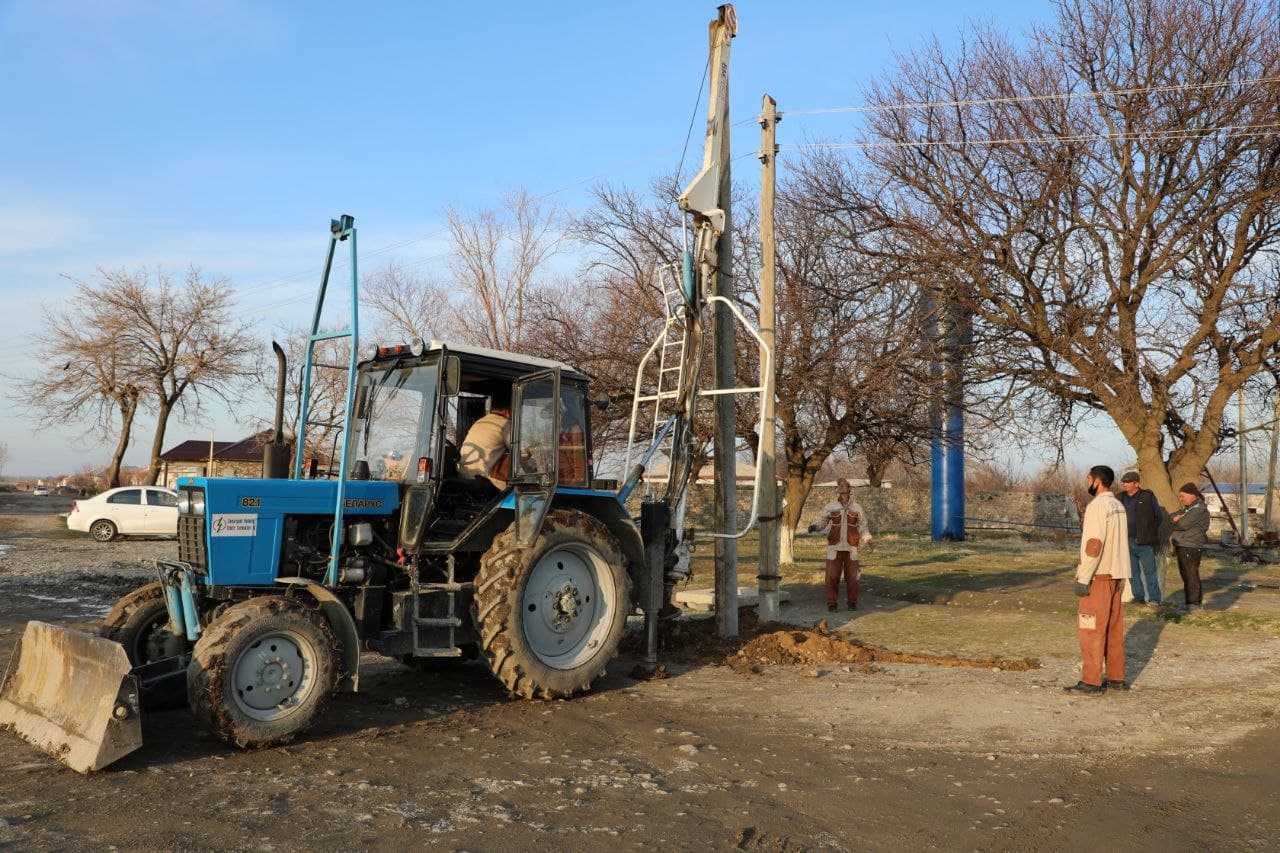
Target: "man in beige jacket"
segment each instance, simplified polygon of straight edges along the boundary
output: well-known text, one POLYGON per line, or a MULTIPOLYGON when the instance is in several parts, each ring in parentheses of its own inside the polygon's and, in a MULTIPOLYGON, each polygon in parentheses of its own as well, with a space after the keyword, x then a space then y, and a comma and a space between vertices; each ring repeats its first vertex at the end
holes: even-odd
POLYGON ((1077 624, 1083 660, 1081 681, 1065 690, 1089 695, 1100 695, 1108 689, 1127 690, 1124 672, 1124 634, 1121 597, 1125 581, 1131 577, 1126 509, 1110 490, 1115 476, 1111 467, 1099 465, 1089 469, 1086 488, 1092 497, 1083 514, 1080 557, 1075 576, 1075 588, 1079 599, 1077 624), (1104 661, 1106 674, 1103 679, 1104 661))
POLYGON ((809 526, 809 532, 826 532, 828 545, 826 556, 826 601, 830 611, 836 611, 840 579, 845 578, 847 607, 856 611, 859 594, 860 566, 858 545, 869 543, 872 538, 865 512, 857 502, 852 500, 850 483, 843 477, 837 481, 837 500, 824 506, 822 520, 809 526))

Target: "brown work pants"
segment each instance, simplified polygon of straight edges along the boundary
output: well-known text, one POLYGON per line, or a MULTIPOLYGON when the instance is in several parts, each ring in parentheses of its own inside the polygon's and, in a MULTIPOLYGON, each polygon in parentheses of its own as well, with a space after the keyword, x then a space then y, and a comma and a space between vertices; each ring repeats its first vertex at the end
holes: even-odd
POLYGON ((845 580, 847 596, 846 602, 851 605, 857 603, 859 593, 860 561, 851 558, 853 553, 847 551, 836 551, 834 559, 826 560, 826 601, 829 606, 837 603, 840 580, 843 574, 845 580))
POLYGON ((1124 681, 1124 633, 1121 597, 1124 581, 1114 579, 1109 575, 1096 575, 1091 583, 1089 595, 1079 598, 1078 613, 1078 630, 1083 660, 1081 681, 1094 686, 1102 686, 1104 661, 1108 681, 1124 681))

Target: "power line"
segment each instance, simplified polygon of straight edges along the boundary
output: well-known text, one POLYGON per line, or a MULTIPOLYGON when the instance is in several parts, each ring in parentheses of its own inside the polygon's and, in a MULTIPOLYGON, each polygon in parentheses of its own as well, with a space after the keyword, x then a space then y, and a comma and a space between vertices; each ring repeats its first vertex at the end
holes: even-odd
POLYGON ((846 106, 839 107, 787 110, 779 116, 814 115, 846 113, 886 112, 947 107, 977 106, 1058 100, 1065 100, 1073 98, 1094 98, 1179 91, 1190 91, 1280 82, 1280 77, 1261 77, 1238 80, 1228 80, 1191 84, 1178 84, 1097 91, 1072 92, 990 98, 890 104, 846 106))
POLYGON ((1148 138, 1154 141, 1188 139, 1203 137, 1221 133, 1230 136, 1260 135, 1264 132, 1280 129, 1280 122, 1254 125, 1229 125, 1210 128, 1191 129, 1181 128, 1164 131, 1157 130, 1107 134, 1054 135, 1035 137, 1015 137, 969 140, 929 140, 875 141, 840 143, 780 143, 779 148, 794 150, 868 149, 947 147, 985 146, 1025 143, 1104 141, 1119 141, 1148 138))

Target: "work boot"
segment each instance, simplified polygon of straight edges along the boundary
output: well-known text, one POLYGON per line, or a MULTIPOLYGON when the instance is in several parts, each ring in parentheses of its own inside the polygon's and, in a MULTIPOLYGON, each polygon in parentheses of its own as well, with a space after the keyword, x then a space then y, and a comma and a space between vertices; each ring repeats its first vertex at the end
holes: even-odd
POLYGON ((836 603, 830 603, 826 606, 829 612, 836 612, 838 608, 836 603))
POLYGON ((1094 696, 1100 696, 1106 692, 1106 687, 1091 685, 1082 681, 1078 681, 1075 685, 1063 688, 1064 692, 1077 693, 1094 696))
POLYGON ((1126 681, 1116 681, 1108 680, 1104 682, 1104 688, 1108 690, 1117 690, 1125 692, 1129 691, 1130 687, 1126 681))
POLYGON ((855 601, 847 603, 847 609, 853 611, 858 610, 858 603, 855 601))

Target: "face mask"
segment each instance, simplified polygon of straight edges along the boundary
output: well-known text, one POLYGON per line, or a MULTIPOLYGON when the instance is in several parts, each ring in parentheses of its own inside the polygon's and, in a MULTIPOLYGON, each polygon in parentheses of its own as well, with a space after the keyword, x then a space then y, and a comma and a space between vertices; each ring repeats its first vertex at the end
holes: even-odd
POLYGON ((1087 491, 1090 496, 1095 496, 1097 492, 1098 488, 1097 484, 1093 484, 1088 487, 1087 491))

